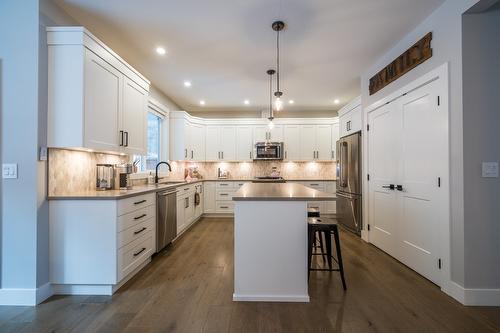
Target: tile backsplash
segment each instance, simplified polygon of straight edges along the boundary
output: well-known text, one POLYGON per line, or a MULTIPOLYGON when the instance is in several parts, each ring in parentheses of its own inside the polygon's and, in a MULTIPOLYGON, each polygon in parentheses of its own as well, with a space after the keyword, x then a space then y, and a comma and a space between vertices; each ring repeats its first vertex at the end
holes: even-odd
MULTIPOLYGON (((169 179, 177 180, 184 179, 184 169, 196 166, 204 179, 216 179, 218 168, 229 171, 229 179, 251 179, 257 176, 269 176, 274 166, 285 179, 335 179, 336 162, 291 162, 269 161, 256 161, 254 162, 171 162, 172 173, 165 173, 166 166, 161 166, 162 174, 166 174, 169 179)), ((130 157, 92 152, 57 149, 49 149, 48 170, 48 194, 53 195, 71 192, 82 192, 95 190, 96 164, 101 163, 118 164, 127 162, 130 157)), ((133 180, 137 184, 145 183, 145 178, 133 180)))

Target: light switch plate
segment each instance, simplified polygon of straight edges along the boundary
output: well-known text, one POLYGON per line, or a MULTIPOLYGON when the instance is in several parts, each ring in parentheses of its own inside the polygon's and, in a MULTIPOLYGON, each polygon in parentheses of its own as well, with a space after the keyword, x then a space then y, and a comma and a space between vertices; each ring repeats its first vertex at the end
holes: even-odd
POLYGON ((2 167, 2 175, 4 179, 16 179, 17 177, 17 164, 8 164, 4 163, 2 167))
POLYGON ((46 161, 47 159, 47 147, 43 147, 43 146, 39 148, 39 161, 46 161))
POLYGON ((499 166, 498 162, 482 162, 482 177, 485 178, 498 178, 499 176, 499 166))

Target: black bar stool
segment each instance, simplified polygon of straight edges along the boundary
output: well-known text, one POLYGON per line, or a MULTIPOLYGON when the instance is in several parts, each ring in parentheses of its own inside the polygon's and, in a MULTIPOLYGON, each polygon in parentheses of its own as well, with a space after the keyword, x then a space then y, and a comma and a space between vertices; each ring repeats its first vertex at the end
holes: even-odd
MULTIPOLYGON (((325 262, 327 258, 326 255, 325 248, 324 250, 323 238, 320 232, 315 233, 313 248, 315 249, 319 249, 319 250, 323 257, 323 261, 325 262)), ((308 218, 315 217, 319 218, 320 216, 320 212, 319 207, 308 207, 307 214, 308 218)))
POLYGON ((310 217, 308 220, 308 272, 313 271, 336 271, 340 272, 343 288, 346 291, 346 286, 341 252, 338 225, 336 219, 326 218, 310 217), (312 268, 312 255, 324 255, 324 253, 313 253, 313 249, 315 245, 316 232, 320 234, 320 240, 322 237, 321 233, 325 236, 326 244, 326 253, 328 264, 328 268, 312 268), (332 255, 332 234, 335 241, 337 259, 332 255), (332 268, 332 259, 338 264, 338 268, 332 268))

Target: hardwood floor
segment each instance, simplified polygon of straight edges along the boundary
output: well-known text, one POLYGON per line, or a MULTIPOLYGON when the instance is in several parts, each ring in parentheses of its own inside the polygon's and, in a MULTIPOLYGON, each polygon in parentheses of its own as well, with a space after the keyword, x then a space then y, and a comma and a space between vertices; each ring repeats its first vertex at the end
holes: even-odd
POLYGON ((345 232, 341 232, 341 238, 348 290, 344 294, 338 273, 312 272, 310 283, 311 303, 248 303, 232 301, 233 283, 233 219, 206 218, 199 222, 168 250, 156 256, 153 262, 111 297, 83 296, 54 296, 36 308, 26 307, 0 307, 0 332, 200 332, 500 332, 500 308, 466 308, 444 294, 434 285, 372 246, 345 232))

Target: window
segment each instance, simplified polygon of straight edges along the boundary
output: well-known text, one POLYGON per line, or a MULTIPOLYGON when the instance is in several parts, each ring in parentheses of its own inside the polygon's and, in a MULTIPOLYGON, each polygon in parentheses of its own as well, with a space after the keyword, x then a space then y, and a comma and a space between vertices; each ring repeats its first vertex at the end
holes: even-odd
POLYGON ((154 113, 149 112, 147 118, 147 156, 134 156, 134 160, 139 160, 138 166, 140 171, 154 170, 156 165, 161 159, 161 147, 162 117, 154 113))

